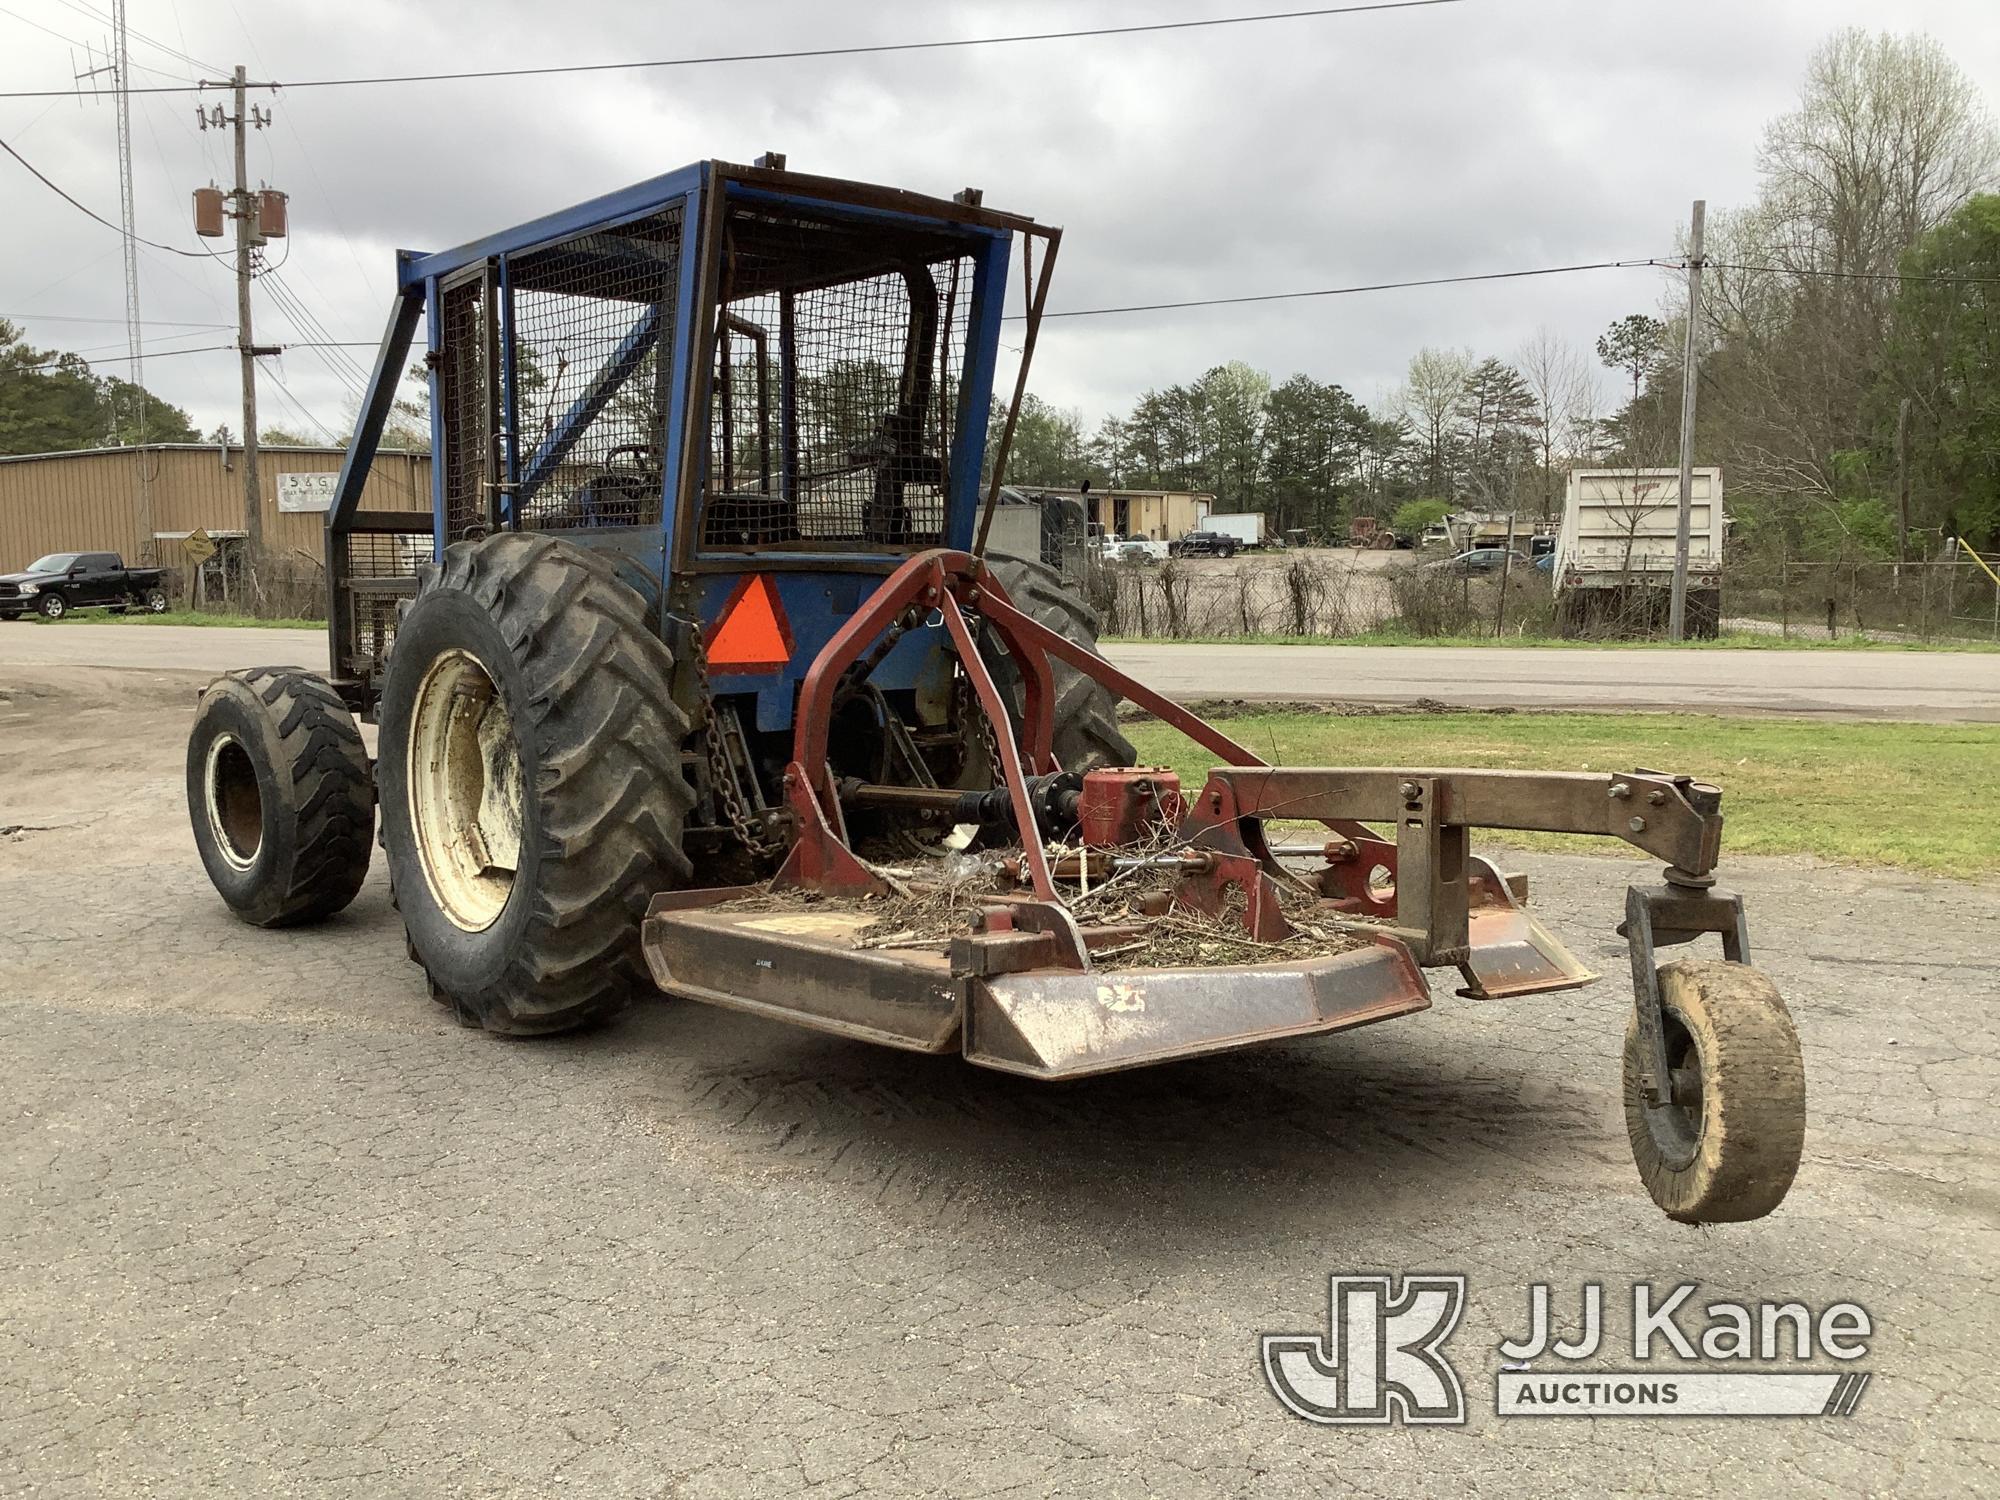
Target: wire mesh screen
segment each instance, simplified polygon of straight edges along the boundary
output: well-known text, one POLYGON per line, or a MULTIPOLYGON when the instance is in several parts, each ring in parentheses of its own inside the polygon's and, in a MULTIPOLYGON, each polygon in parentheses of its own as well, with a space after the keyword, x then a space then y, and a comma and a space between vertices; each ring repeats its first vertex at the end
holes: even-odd
POLYGON ((664 439, 673 372, 674 328, 681 244, 681 211, 678 205, 639 220, 586 233, 508 261, 513 333, 517 515, 523 527, 565 528, 656 523, 660 520, 664 439))
POLYGON ((758 204, 737 203, 726 216, 719 312, 714 343, 702 543, 713 550, 772 545, 914 547, 942 542, 947 508, 948 470, 970 314, 972 263, 964 239, 929 230, 873 224, 758 204))
POLYGON ((440 294, 439 406, 443 416, 443 501, 448 539, 456 540, 487 527, 492 404, 487 372, 489 307, 485 280, 477 277, 443 288, 440 294))
MULTIPOLYGON (((403 603, 415 596, 420 569, 434 562, 434 537, 427 529, 408 533, 348 533, 340 540, 345 552, 344 588, 348 596, 344 619, 346 627, 339 671, 367 679, 385 664, 403 603)), ((425 525, 428 518, 412 512, 412 525, 425 525)))

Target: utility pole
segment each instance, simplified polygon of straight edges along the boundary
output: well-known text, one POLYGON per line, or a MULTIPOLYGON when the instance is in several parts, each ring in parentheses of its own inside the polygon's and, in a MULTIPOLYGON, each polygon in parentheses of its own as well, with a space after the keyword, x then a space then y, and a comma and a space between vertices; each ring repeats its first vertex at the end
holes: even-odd
POLYGON ((1684 372, 1681 420, 1679 493, 1674 570, 1672 579, 1668 635, 1671 643, 1680 643, 1684 638, 1692 508, 1693 450, 1697 381, 1697 338, 1704 239, 1705 200, 1693 201, 1688 265, 1688 297, 1684 354, 1684 372))
POLYGON ((1511 567, 1514 553, 1516 516, 1510 511, 1507 521, 1507 529, 1500 581, 1494 632, 1496 639, 1503 636, 1507 594, 1511 578, 1511 567))
POLYGON ((1895 440, 1898 504, 1896 577, 1900 584, 1902 567, 1908 563, 1908 538, 1910 507, 1909 433, 1913 404, 1911 398, 1903 397, 1899 404, 1895 440))
POLYGON ((236 222, 236 279, 244 443, 243 464, 247 563, 253 575, 262 562, 263 546, 256 398, 255 350, 252 325, 251 258, 254 208, 249 198, 246 162, 246 68, 240 64, 235 67, 232 80, 233 100, 234 209, 236 222))
MULTIPOLYGON (((264 548, 256 396, 256 359, 261 355, 281 353, 281 346, 259 346, 254 342, 251 293, 254 250, 267 242, 261 215, 265 199, 282 196, 251 191, 247 178, 247 129, 262 129, 271 121, 268 109, 251 109, 246 102, 247 89, 271 85, 249 83, 244 65, 237 65, 227 83, 208 81, 202 86, 230 88, 234 111, 226 116, 219 105, 212 112, 196 109, 202 128, 233 127, 234 188, 227 194, 229 216, 235 220, 238 345, 242 394, 245 551, 252 577, 262 561, 264 548)), ((212 187, 196 193, 197 233, 211 236, 221 231, 220 221, 208 222, 219 194, 212 187), (203 194, 210 198, 205 212, 203 194)), ((273 226, 271 234, 283 233, 282 226, 273 226)))

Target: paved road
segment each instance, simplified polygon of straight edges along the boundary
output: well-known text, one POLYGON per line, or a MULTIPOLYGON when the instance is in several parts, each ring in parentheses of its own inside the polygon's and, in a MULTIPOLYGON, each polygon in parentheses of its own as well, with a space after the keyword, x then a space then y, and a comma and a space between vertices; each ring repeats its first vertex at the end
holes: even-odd
MULTIPOLYGON (((1983 1376, 2000 1341, 2000 1007, 1993 1006, 1995 888, 1778 862, 1738 861, 1762 957, 1795 1005, 1812 1087, 1807 1158, 1791 1199, 1771 1220, 1698 1232, 1662 1220, 1635 1183, 1613 1086, 1627 991, 1610 981, 1574 993, 1482 1006, 1438 992, 1435 1011, 1372 1029, 1056 1089, 655 997, 598 1034, 524 1045, 457 1029, 424 997, 378 867, 353 909, 321 928, 262 933, 229 920, 196 865, 179 799, 186 680, 88 671, 0 677, 0 828, 0 932, 0 1493, 69 1496, 504 1496, 1481 1494, 1993 1495, 2000 1389, 1983 1376), (1703 1284, 1697 1300, 1861 1300, 1876 1319, 1867 1395, 1853 1418, 1798 1421, 1500 1420, 1491 1412, 1498 1339, 1523 1332, 1526 1284, 1553 1281, 1564 1310, 1595 1280, 1614 1309, 1635 1277, 1703 1284), (1330 1272, 1464 1270, 1473 1304, 1449 1345, 1472 1398, 1469 1429, 1318 1429, 1284 1414, 1258 1377, 1257 1334, 1325 1328, 1330 1272)), ((1524 859, 1546 912, 1590 962, 1615 973, 1618 860, 1524 859)), ((1617 1315, 1599 1368, 1631 1367, 1617 1315)))
MULTIPOLYGON (((1665 709, 1955 721, 2000 721, 2000 654, 1889 652, 1570 650, 1543 648, 1390 648, 1120 644, 1106 648, 1110 659, 1158 689, 1182 699, 1344 700, 1395 705, 1425 699, 1465 705, 1609 709, 1665 709)), ((320 667, 326 660, 325 636, 309 631, 77 623, 47 626, 24 623, 0 627, 0 666, 42 667, 60 664, 211 671, 274 661, 320 667)))
POLYGON ((1946 721, 2000 721, 2000 654, 1894 652, 1586 650, 1483 647, 1466 648, 1179 645, 1149 643, 1108 645, 1105 655, 1135 676, 1182 699, 1350 700, 1390 704, 1426 699, 1466 705, 1639 710, 1663 709, 1946 721))

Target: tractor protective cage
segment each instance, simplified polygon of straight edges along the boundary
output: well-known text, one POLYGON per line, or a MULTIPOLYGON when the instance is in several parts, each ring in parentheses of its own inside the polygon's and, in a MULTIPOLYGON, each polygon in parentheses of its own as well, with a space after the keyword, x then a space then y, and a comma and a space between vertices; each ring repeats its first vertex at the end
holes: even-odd
MULTIPOLYGON (((357 710, 370 714, 397 621, 422 568, 454 542, 504 529, 545 529, 618 554, 671 639, 675 620, 712 623, 754 576, 782 591, 788 660, 716 670, 717 693, 756 693, 758 728, 786 727, 802 671, 878 578, 924 547, 977 547, 979 488, 1012 238, 1022 234, 1032 340, 1060 231, 983 207, 971 188, 951 200, 782 170, 782 158, 752 166, 706 161, 438 254, 398 251, 398 289, 326 524, 329 647, 334 685, 357 710), (426 387, 432 468, 428 511, 362 506, 363 490, 407 373, 426 387), (419 365, 411 359, 420 321, 426 333, 419 365)), ((915 642, 877 672, 883 685, 914 686, 922 668, 915 642)))

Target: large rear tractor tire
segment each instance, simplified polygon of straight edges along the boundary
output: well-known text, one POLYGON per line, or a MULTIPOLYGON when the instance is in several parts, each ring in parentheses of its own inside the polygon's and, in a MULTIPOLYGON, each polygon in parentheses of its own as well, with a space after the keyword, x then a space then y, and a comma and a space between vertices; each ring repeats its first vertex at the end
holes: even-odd
POLYGON ((1636 1016, 1627 1024, 1623 1068, 1625 1114, 1635 1161, 1649 1194, 1670 1219, 1695 1224, 1751 1220, 1771 1213, 1787 1194, 1801 1160, 1805 1123, 1805 1079, 1798 1038, 1787 1009, 1770 980, 1754 968, 1726 962, 1683 960, 1661 966, 1659 978, 1674 1099, 1667 1105, 1649 1105, 1640 1089, 1641 1051, 1636 1016))
POLYGON ((351 714, 325 679, 299 668, 261 667, 231 673, 213 682, 201 697, 188 747, 185 782, 194 838, 211 880, 236 916, 254 926, 279 928, 319 920, 343 909, 356 897, 366 875, 374 818, 373 786, 365 747, 351 714))
MULTIPOLYGON (((1079 772, 1102 766, 1129 766, 1137 760, 1137 751, 1117 728, 1117 696, 1064 663, 1052 662, 1057 698, 1052 749, 1064 770, 1079 772)), ((1020 559, 997 557, 987 563, 1016 608, 1058 634, 1095 652, 1100 621, 1071 585, 1045 565, 1020 559)), ((997 643, 983 653, 997 685, 1018 714, 1025 709, 1025 686, 1018 668, 997 643)))
POLYGON ((425 970, 433 995, 467 1023, 510 1034, 551 1034, 615 1015, 649 981, 640 953, 640 925, 651 895, 684 884, 691 871, 681 840, 693 793, 681 766, 689 720, 670 694, 673 654, 651 629, 645 600, 596 554, 541 534, 506 533, 450 546, 400 624, 382 690, 379 768, 385 849, 411 955, 425 970))

